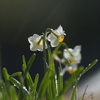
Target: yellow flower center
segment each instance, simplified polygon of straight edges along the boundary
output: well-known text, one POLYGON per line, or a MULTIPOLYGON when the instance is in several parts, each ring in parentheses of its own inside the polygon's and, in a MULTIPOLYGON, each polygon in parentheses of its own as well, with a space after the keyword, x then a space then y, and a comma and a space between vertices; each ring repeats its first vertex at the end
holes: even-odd
POLYGON ((64 39, 64 35, 63 35, 57 40, 60 42, 62 42, 64 39))
POLYGON ((40 46, 40 43, 38 42, 37 41, 36 46, 40 46))
POLYGON ((70 63, 73 64, 77 61, 74 60, 70 60, 70 63))
POLYGON ((77 70, 71 70, 67 72, 70 74, 72 74, 77 70))

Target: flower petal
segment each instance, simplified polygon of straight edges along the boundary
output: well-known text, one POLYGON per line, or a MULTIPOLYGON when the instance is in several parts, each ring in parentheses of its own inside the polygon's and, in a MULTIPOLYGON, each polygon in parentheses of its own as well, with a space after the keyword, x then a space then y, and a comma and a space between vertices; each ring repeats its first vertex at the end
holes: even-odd
MULTIPOLYGON (((40 35, 37 34, 33 34, 35 35, 29 37, 28 40, 30 44, 30 50, 33 51, 38 51, 36 50, 40 51, 43 51, 43 38, 42 40, 43 35, 38 36, 40 35), (38 44, 38 45, 37 46, 37 44, 38 44)), ((44 47, 47 48, 47 44, 45 43, 46 46, 44 47)))
POLYGON ((67 67, 63 68, 60 74, 62 77, 64 75, 67 70, 68 72, 68 67, 66 66, 67 67))
POLYGON ((59 44, 58 40, 57 39, 53 41, 51 41, 51 46, 54 47, 58 46, 59 44))
POLYGON ((49 40, 47 41, 54 41, 56 38, 57 37, 53 35, 55 34, 50 33, 52 34, 49 34, 47 39, 49 40))

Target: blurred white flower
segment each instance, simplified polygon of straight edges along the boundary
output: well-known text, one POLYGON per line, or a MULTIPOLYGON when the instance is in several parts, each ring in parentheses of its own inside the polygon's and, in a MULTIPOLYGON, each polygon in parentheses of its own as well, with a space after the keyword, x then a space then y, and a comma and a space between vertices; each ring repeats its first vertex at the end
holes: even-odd
POLYGON ((77 66, 65 66, 62 70, 60 74, 62 77, 64 75, 66 71, 70 74, 72 74, 77 70, 77 66))
POLYGON ((49 34, 47 38, 48 38, 48 41, 50 41, 52 47, 55 47, 59 45, 59 43, 63 41, 64 39, 64 35, 66 35, 61 25, 56 29, 55 30, 51 29, 51 34, 49 34))
POLYGON ((65 57, 61 60, 64 64, 65 62, 65 68, 62 70, 61 75, 62 75, 67 71, 71 74, 75 72, 77 69, 79 62, 80 64, 81 59, 81 55, 80 50, 81 52, 81 46, 79 45, 80 46, 75 46, 74 49, 68 48, 70 49, 64 49, 63 56, 65 57))
POLYGON ((74 65, 80 63, 81 59, 81 55, 80 50, 81 52, 81 46, 79 45, 80 46, 75 46, 74 49, 68 48, 70 49, 64 49, 63 55, 65 59, 68 59, 66 60, 70 61, 70 65, 74 65))
MULTIPOLYGON (((38 51, 36 50, 40 51, 43 51, 43 35, 38 36, 40 35, 37 34, 33 34, 35 35, 29 37, 28 40, 30 44, 30 50, 33 51, 38 51)), ((45 42, 45 47, 47 50, 47 44, 45 42)))

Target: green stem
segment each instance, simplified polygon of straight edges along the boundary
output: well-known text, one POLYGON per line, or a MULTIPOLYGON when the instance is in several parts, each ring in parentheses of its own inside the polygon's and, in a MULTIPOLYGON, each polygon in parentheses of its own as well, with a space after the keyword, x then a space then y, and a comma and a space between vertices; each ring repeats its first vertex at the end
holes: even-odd
POLYGON ((75 100, 78 100, 78 93, 77 95, 78 89, 78 83, 75 79, 75 89, 76 87, 75 92, 75 100))
POLYGON ((50 30, 58 39, 60 37, 56 34, 51 30, 50 30))
POLYGON ((46 34, 47 33, 43 34, 43 53, 44 65, 44 72, 45 74, 47 69, 46 66, 46 55, 45 42, 46 41, 45 38, 46 34))
POLYGON ((47 69, 46 62, 46 57, 47 59, 46 55, 47 56, 46 54, 46 50, 45 46, 47 34, 51 32, 51 29, 49 28, 48 27, 43 35, 43 54, 44 66, 44 73, 46 73, 47 69))
POLYGON ((44 75, 46 73, 47 69, 46 62, 46 57, 47 59, 46 55, 46 51, 45 44, 47 42, 46 39, 47 35, 50 31, 50 27, 49 29, 48 27, 43 35, 43 54, 44 66, 44 75))
POLYGON ((54 54, 56 54, 59 48, 62 46, 66 49, 67 49, 70 55, 73 56, 74 56, 69 50, 67 44, 66 44, 63 42, 61 42, 55 49, 53 53, 54 54))
POLYGON ((57 54, 56 53, 61 46, 62 46, 66 49, 68 50, 68 46, 63 42, 61 42, 55 49, 53 53, 53 54, 57 54))
POLYGON ((58 39, 60 37, 49 28, 47 28, 46 32, 49 32, 50 34, 50 32, 54 34, 58 39))
POLYGON ((43 38, 42 36, 39 41, 37 42, 38 46, 43 38))

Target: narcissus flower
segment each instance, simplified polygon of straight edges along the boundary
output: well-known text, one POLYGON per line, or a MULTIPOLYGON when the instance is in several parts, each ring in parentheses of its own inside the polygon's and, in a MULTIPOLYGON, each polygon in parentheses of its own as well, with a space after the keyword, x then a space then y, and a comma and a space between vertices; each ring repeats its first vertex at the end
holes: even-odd
POLYGON ((81 46, 79 45, 80 46, 75 46, 74 49, 68 48, 70 49, 64 49, 64 50, 63 54, 64 58, 68 60, 71 66, 75 65, 79 63, 80 63, 81 59, 81 55, 80 50, 81 52, 81 46))
MULTIPOLYGON (((28 40, 30 44, 30 50, 33 51, 38 51, 36 50, 40 51, 43 51, 43 35, 38 36, 40 35, 37 34, 33 34, 35 35, 29 37, 28 40)), ((45 47, 47 50, 47 44, 45 42, 45 47)))
POLYGON ((70 74, 72 74, 77 70, 77 66, 65 66, 62 70, 60 74, 62 77, 64 75, 66 71, 70 74))
POLYGON ((80 50, 81 52, 81 46, 75 46, 74 49, 68 48, 70 49, 64 49, 63 55, 64 57, 62 60, 63 63, 65 63, 65 68, 63 69, 61 73, 62 75, 67 71, 71 74, 75 72, 77 69, 79 62, 80 64, 81 59, 81 55, 80 50))
POLYGON ((64 35, 66 35, 61 25, 56 29, 55 30, 51 29, 51 34, 47 35, 49 36, 47 37, 48 41, 50 41, 52 47, 54 47, 58 46, 60 42, 62 42, 64 39, 64 35))

